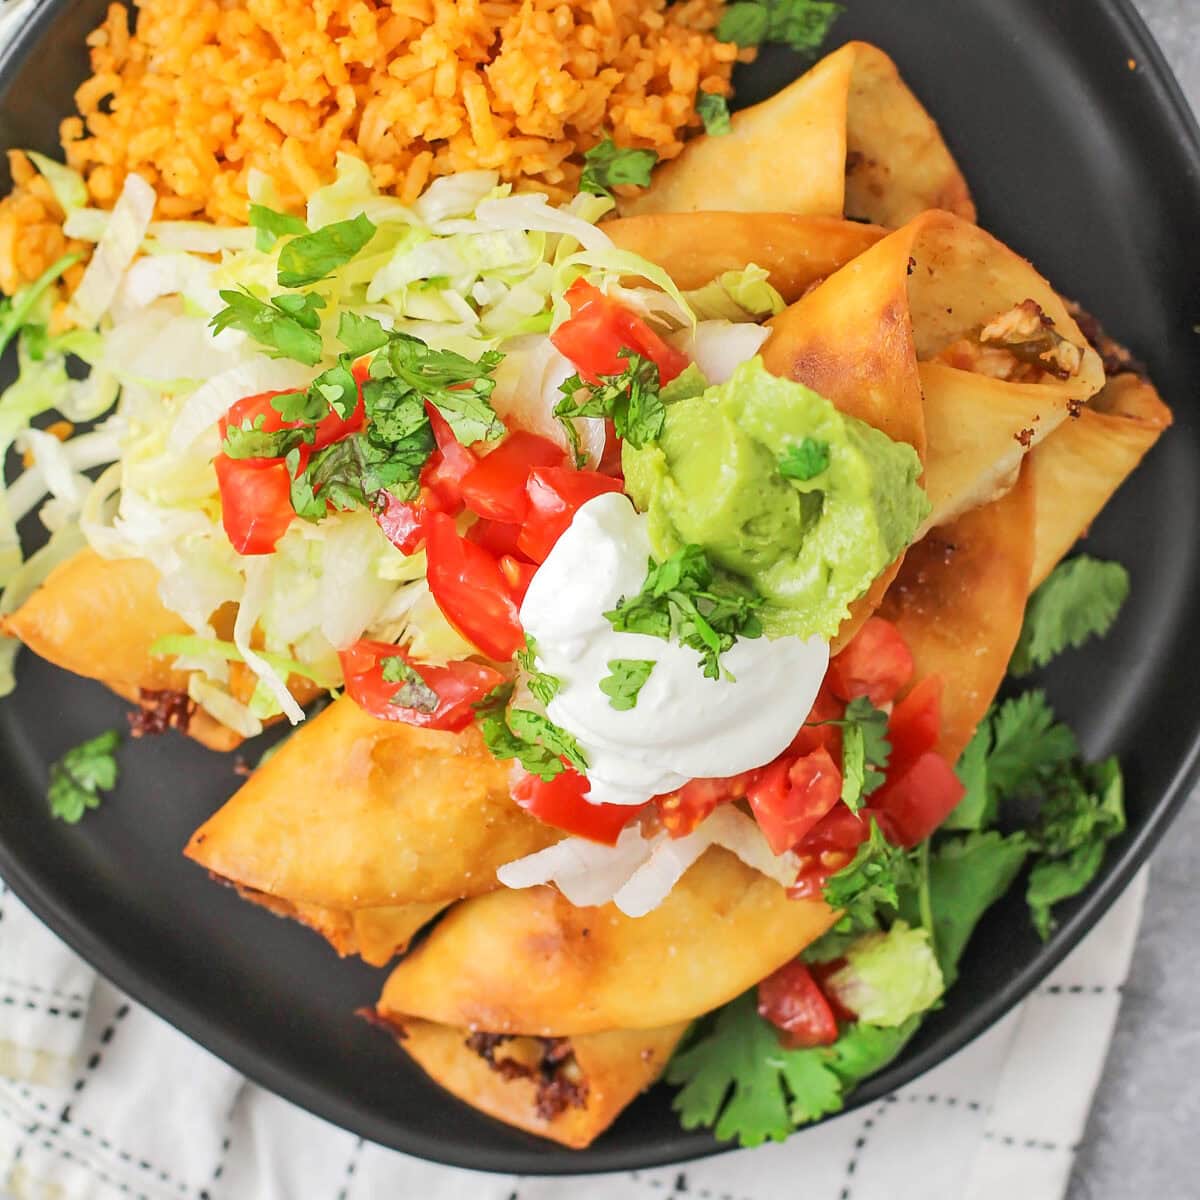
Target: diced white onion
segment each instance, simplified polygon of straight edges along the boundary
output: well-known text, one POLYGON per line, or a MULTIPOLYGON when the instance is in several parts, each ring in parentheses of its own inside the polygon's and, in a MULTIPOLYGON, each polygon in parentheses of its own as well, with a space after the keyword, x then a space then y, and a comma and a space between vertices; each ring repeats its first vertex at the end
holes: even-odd
POLYGON ((303 710, 287 688, 286 681, 259 655, 251 648, 250 639, 269 590, 271 562, 267 557, 248 562, 245 569, 246 585, 239 607, 234 629, 233 639, 246 664, 267 687, 283 712, 294 726, 306 719, 303 710))

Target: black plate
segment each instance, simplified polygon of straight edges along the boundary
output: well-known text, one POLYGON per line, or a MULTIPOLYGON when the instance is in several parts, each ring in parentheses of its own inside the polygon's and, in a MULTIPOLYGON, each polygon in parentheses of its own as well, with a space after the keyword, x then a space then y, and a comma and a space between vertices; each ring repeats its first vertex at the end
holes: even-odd
MULTIPOLYGON (((1091 532, 1089 550, 1127 563, 1133 575, 1133 595, 1105 646, 1068 656, 1045 679, 1051 698, 1092 754, 1120 753, 1128 779, 1129 832, 1112 849, 1101 877, 1085 897, 1063 908, 1061 927, 1047 946, 1036 941, 1018 894, 989 913, 964 961, 960 980, 899 1061, 858 1091, 854 1104, 879 1098, 960 1048, 1031 990, 1097 920, 1147 856, 1199 775, 1200 694, 1195 687, 1191 633, 1200 623, 1200 456, 1195 393, 1200 380, 1200 135, 1163 60, 1129 5, 1118 0, 851 0, 836 39, 867 38, 886 48, 940 123, 978 197, 982 223, 1032 258, 1061 290, 1078 298, 1150 365, 1179 422, 1091 532)), ((120 794, 76 829, 48 820, 44 798, 47 764, 75 742, 123 721, 123 706, 104 691, 24 655, 17 694, 0 705, 0 748, 6 780, 0 814, 0 874, 62 937, 127 991, 258 1082, 365 1137, 432 1160, 503 1172, 550 1173, 644 1167, 704 1155, 719 1148, 707 1135, 681 1132, 663 1087, 638 1100, 591 1151, 569 1152, 494 1123, 427 1083, 399 1050, 350 1014, 376 998, 384 973, 337 959, 314 935, 245 904, 178 857, 187 836, 238 784, 229 762, 175 736, 136 745, 123 755, 120 794)), ((48 0, 0 65, 0 143, 54 151, 56 128, 85 72, 84 35, 100 20, 108 0, 48 0)), ((772 50, 740 78, 742 101, 766 96, 795 77, 797 60, 772 50)))

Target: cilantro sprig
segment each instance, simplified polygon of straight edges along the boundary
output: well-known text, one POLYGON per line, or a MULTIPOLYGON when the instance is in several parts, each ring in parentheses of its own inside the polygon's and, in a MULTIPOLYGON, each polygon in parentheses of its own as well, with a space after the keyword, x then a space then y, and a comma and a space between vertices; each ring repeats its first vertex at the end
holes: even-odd
POLYGON ((579 184, 579 191, 599 195, 612 196, 612 188, 624 184, 642 186, 649 186, 651 171, 659 159, 655 150, 618 147, 611 137, 606 137, 584 154, 584 166, 579 184))
POLYGON ((842 732, 842 767, 843 783, 841 800, 856 813, 867 797, 884 783, 891 752, 891 743, 887 736, 888 714, 873 705, 868 696, 854 698, 847 706, 843 718, 812 724, 841 726, 842 732))
POLYGON ((1087 555, 1080 555, 1058 565, 1029 599, 1020 636, 1009 667, 1010 673, 1019 677, 1047 664, 1067 648, 1078 648, 1091 638, 1106 634, 1116 619, 1129 593, 1129 573, 1120 564, 1098 560, 1087 555))
POLYGON ((731 132, 731 118, 726 98, 721 94, 700 91, 697 96, 696 111, 701 118, 706 132, 709 136, 722 136, 731 132))
POLYGON ((477 723, 486 746, 497 761, 516 759, 526 771, 548 782, 560 774, 568 766, 582 774, 586 772, 588 764, 585 754, 575 738, 544 715, 531 710, 509 707, 513 690, 512 685, 504 685, 476 705, 477 723))
POLYGON ((524 648, 517 653, 517 663, 525 673, 525 683, 530 693, 543 705, 548 705, 557 694, 561 686, 561 681, 555 676, 540 670, 536 664, 537 650, 536 640, 527 634, 524 648))
POLYGON ((279 254, 277 276, 280 286, 287 288, 299 288, 318 282, 353 259, 374 236, 377 227, 362 213, 353 218, 330 224, 310 233, 305 233, 288 241, 279 254))
POLYGON ((738 638, 756 638, 762 635, 762 624, 756 612, 763 602, 750 588, 718 572, 701 546, 689 543, 661 563, 650 560, 645 581, 637 596, 622 597, 616 608, 603 614, 616 631, 646 634, 666 640, 673 638, 698 651, 704 677, 718 680, 722 674, 720 656, 732 647, 738 638))
POLYGON ((250 226, 256 229, 256 245, 258 250, 265 252, 271 251, 280 239, 286 236, 306 235, 310 233, 310 229, 304 220, 296 216, 275 210, 265 205, 251 203, 249 207, 248 222, 250 226))
POLYGON ((102 798, 101 793, 111 790, 117 782, 118 766, 115 755, 121 741, 119 731, 109 730, 70 749, 51 766, 48 790, 48 801, 52 816, 71 824, 78 823, 86 811, 98 808, 102 798))
POLYGON ((830 447, 828 443, 806 436, 800 444, 789 446, 778 462, 778 471, 783 477, 806 482, 822 474, 828 469, 830 462, 830 447))
POLYGON ((315 366, 321 359, 323 351, 318 310, 326 306, 324 299, 316 294, 281 294, 266 302, 246 290, 225 289, 217 293, 227 306, 214 315, 210 324, 216 334, 231 327, 247 334, 276 357, 288 358, 309 366, 315 366))
POLYGON ((659 371, 655 362, 623 347, 617 354, 629 363, 619 375, 600 375, 596 384, 588 384, 576 373, 559 386, 564 397, 554 407, 554 415, 562 423, 578 457, 579 439, 573 420, 579 417, 612 418, 616 435, 637 449, 660 437, 663 430, 666 410, 661 396, 659 371))
POLYGON ((716 35, 719 40, 746 46, 755 46, 765 43, 781 43, 806 56, 814 56, 824 42, 837 18, 844 10, 844 6, 831 0, 738 0, 726 8, 717 28, 716 35))

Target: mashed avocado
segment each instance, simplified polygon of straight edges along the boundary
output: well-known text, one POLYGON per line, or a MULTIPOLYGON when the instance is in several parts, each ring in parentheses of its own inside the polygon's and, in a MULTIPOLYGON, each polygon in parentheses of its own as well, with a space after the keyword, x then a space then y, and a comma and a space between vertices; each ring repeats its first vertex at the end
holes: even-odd
POLYGON ((739 366, 727 383, 669 404, 661 437, 638 450, 626 444, 623 455, 627 492, 648 516, 653 551, 662 560, 686 543, 698 543, 725 569, 747 577, 768 602, 762 615, 767 634, 832 637, 854 601, 908 544, 930 506, 917 481, 922 466, 914 449, 841 412, 806 386, 770 375, 757 357, 739 366))

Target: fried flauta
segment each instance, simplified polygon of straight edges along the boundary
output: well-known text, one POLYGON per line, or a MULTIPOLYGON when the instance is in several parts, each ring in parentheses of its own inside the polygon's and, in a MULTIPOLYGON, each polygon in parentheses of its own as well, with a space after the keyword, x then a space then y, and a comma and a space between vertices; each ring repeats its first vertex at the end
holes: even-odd
POLYGON ((970 223, 947 213, 930 211, 860 255, 770 322, 773 332, 762 353, 767 369, 807 384, 847 412, 910 444, 923 455, 923 483, 932 503, 929 528, 997 496, 1013 483, 1022 457, 1103 386, 1103 364, 1050 284, 1025 260, 970 223))
POLYGON ((1113 378, 1089 406, 1079 412, 1077 419, 1066 422, 1029 456, 1037 493, 1032 587, 1039 585, 1093 521, 1111 497, 1172 422, 1172 414, 1150 382, 1128 371, 1113 378))
POLYGON ((458 734, 430 731, 369 716, 345 696, 304 724, 191 839, 184 853, 221 879, 287 901, 344 912, 388 906, 445 903, 494 888, 497 867, 551 844, 562 835, 519 809, 509 794, 509 765, 495 761, 473 728, 458 734))
POLYGON ((626 916, 613 906, 575 907, 553 888, 503 889, 456 906, 390 975, 378 1005, 382 1018, 402 1022, 414 1016, 444 1024, 501 1033, 553 1037, 625 1029, 651 1029, 689 1020, 728 1001, 787 961, 830 927, 836 914, 821 901, 789 899, 785 889, 723 850, 712 847, 690 868, 660 906, 639 919, 626 916))
POLYGON ((880 605, 879 614, 895 623, 913 655, 917 681, 936 674, 943 680, 940 735, 936 750, 951 763, 955 763, 998 691, 1020 633, 1034 554, 1035 491, 1031 463, 1027 463, 1017 484, 999 499, 966 513, 950 524, 934 529, 909 550, 898 575, 880 605))
POLYGON ((622 204, 623 214, 717 211, 755 212, 764 208, 815 216, 850 217, 896 228, 928 208, 942 208, 973 221, 976 212, 965 181, 931 117, 902 80, 894 63, 882 50, 862 42, 852 42, 823 59, 801 78, 764 102, 734 114, 729 134, 698 137, 674 160, 657 168, 648 191, 622 204))
POLYGON ((807 290, 886 236, 882 227, 827 217, 809 217, 776 212, 651 213, 607 222, 602 227, 619 248, 632 252, 663 268, 682 290, 702 288, 724 272, 741 270, 752 263, 768 271, 768 280, 788 304, 800 298, 807 290))
MULTIPOLYGON (((120 696, 153 714, 165 697, 178 699, 189 715, 180 724, 188 734, 211 749, 229 751, 240 745, 244 737, 187 702, 188 673, 174 668, 171 659, 151 655, 151 648, 160 637, 193 632, 183 619, 165 607, 158 595, 159 574, 149 562, 134 558, 106 559, 87 547, 59 565, 15 613, 0 621, 0 628, 46 660, 76 674, 98 680, 120 696)), ((230 663, 230 692, 244 704, 254 691, 255 677, 243 663, 230 663)), ((311 681, 292 675, 287 686, 302 704, 310 702, 320 691, 311 681)), ((220 636, 231 634, 233 613, 213 614, 220 636)))
POLYGON ((493 1118, 573 1148, 585 1148, 610 1125, 623 1108, 658 1078, 688 1025, 684 1022, 659 1029, 613 1031, 565 1038, 528 1038, 469 1031, 418 1020, 405 1020, 398 1030, 403 1048, 431 1078, 460 1099, 493 1118))

